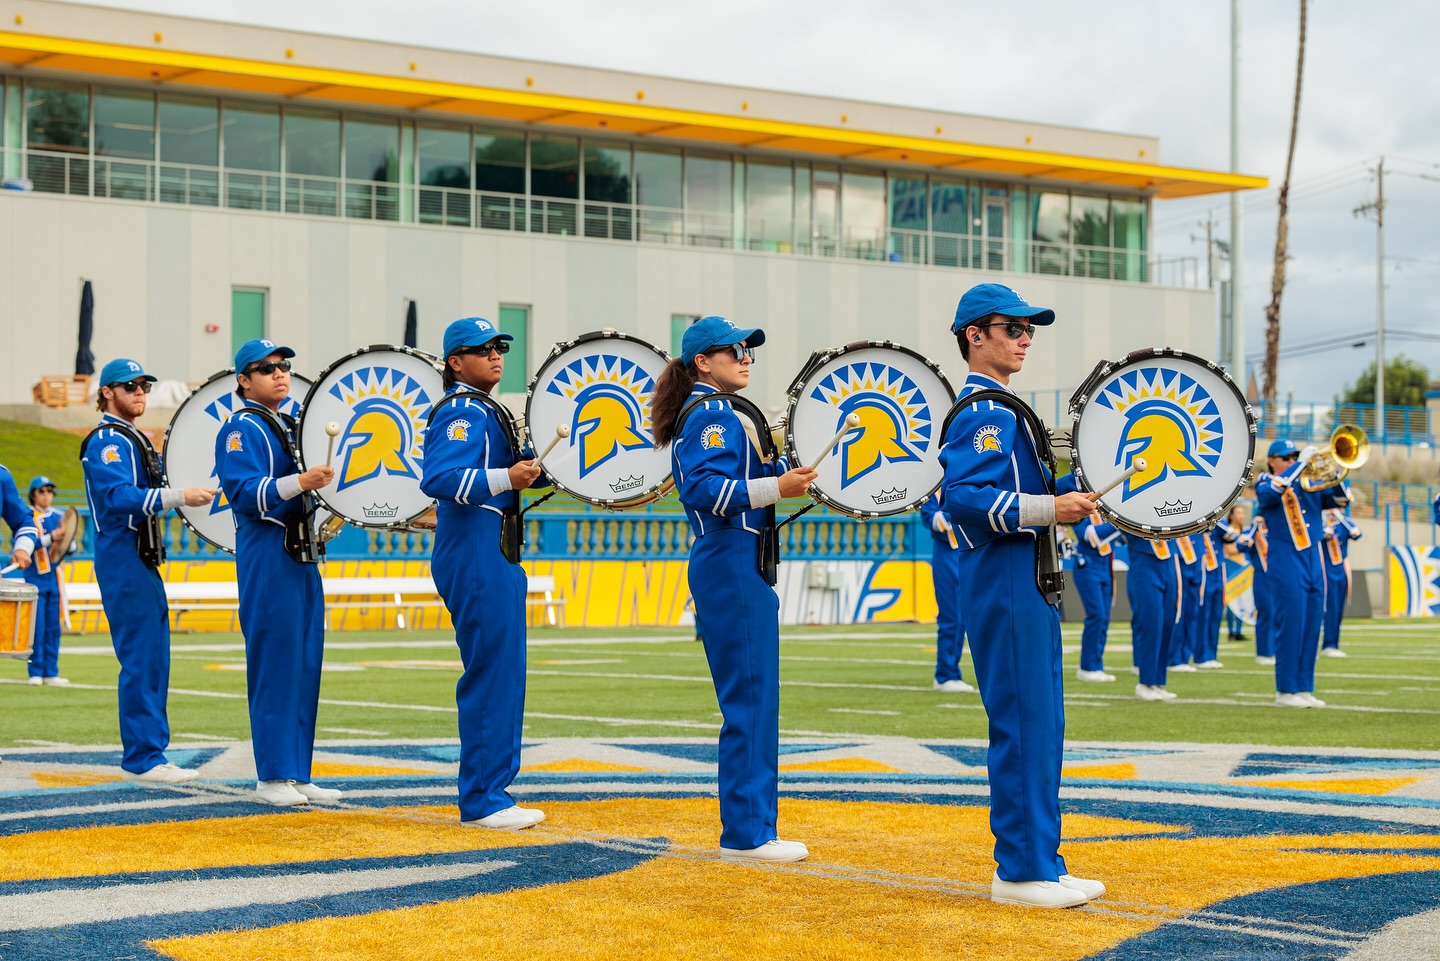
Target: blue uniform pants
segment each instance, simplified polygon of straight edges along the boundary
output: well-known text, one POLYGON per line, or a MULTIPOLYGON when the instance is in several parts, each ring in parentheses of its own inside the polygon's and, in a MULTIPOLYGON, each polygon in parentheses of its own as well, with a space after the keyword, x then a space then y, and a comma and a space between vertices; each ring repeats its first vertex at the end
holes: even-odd
POLYGON ((966 616, 976 677, 989 722, 988 772, 992 829, 999 878, 1009 881, 1055 880, 1067 871, 1059 850, 1061 831, 1059 792, 1064 733, 1062 658, 1058 610, 1046 603, 1035 586, 1035 552, 1032 538, 1011 535, 960 553, 959 594, 967 599, 966 616))
POLYGON ((119 723, 123 752, 121 767, 129 773, 143 773, 168 761, 164 752, 169 742, 167 704, 170 663, 170 635, 166 594, 158 572, 146 566, 138 557, 135 532, 127 530, 114 533, 101 531, 96 540, 94 569, 120 670, 117 684, 119 723))
POLYGON ((284 550, 284 527, 266 520, 256 520, 241 524, 237 531, 236 567, 238 584, 240 625, 245 638, 247 685, 252 743, 258 779, 310 782, 324 645, 324 603, 322 581, 316 565, 296 563, 284 550))
MULTIPOLYGON (((1224 619, 1228 637, 1233 638, 1238 638, 1243 636, 1244 622, 1227 607, 1224 612, 1224 619)), ((1252 587, 1252 598, 1254 596, 1252 587)))
POLYGON ((1313 547, 1302 552, 1291 552, 1289 557, 1272 553, 1267 579, 1273 609, 1271 619, 1274 640, 1276 689, 1281 693, 1313 692, 1315 670, 1323 612, 1325 583, 1318 549, 1313 547))
MULTIPOLYGON (((1349 580, 1343 576, 1336 577, 1327 574, 1323 642, 1323 647, 1338 648, 1340 643, 1340 631, 1349 592, 1349 580)), ((1341 573, 1345 571, 1342 566, 1341 573)))
POLYGON ((1196 660, 1201 663, 1218 660, 1219 636, 1223 614, 1226 613, 1224 599, 1224 580, 1222 572, 1218 570, 1205 572, 1205 582, 1202 607, 1203 617, 1203 625, 1200 630, 1200 640, 1196 653, 1196 660))
POLYGON ((1273 623, 1273 609, 1271 601, 1269 576, 1268 571, 1257 566, 1254 574, 1252 590, 1257 614, 1254 628, 1257 656, 1267 657, 1276 656, 1273 623))
POLYGON ((1139 670, 1139 683, 1149 686, 1165 686, 1169 652, 1176 629, 1176 599, 1178 580, 1175 558, 1160 560, 1147 553, 1132 550, 1127 581, 1127 594, 1132 611, 1131 626, 1135 663, 1139 670))
POLYGON ((520 565, 509 562, 500 551, 501 514, 489 508, 441 503, 431 569, 439 592, 452 618, 464 670, 456 688, 460 740, 459 803, 461 820, 475 820, 514 806, 508 788, 519 770, 526 680, 525 573, 520 565))
POLYGON ((1186 565, 1181 561, 1180 590, 1181 595, 1178 618, 1167 661, 1168 667, 1189 663, 1192 659, 1199 660, 1196 656, 1200 642, 1203 615, 1202 606, 1202 574, 1199 564, 1186 565))
POLYGON ((948 542, 935 541, 932 554, 932 574, 937 604, 937 658, 934 678, 937 683, 964 679, 960 664, 963 651, 965 630, 956 589, 956 583, 959 551, 949 547, 948 542))
POLYGON ((779 659, 778 597, 758 572, 759 537, 739 528, 718 528, 697 539, 691 549, 688 580, 723 721, 719 739, 719 801, 721 824, 720 847, 743 850, 758 847, 777 837, 778 801, 779 659))
POLYGON ((58 657, 61 635, 60 612, 60 595, 57 581, 53 574, 32 582, 39 590, 35 615, 34 643, 28 667, 29 677, 58 677, 58 657))
POLYGON ((1104 671, 1103 656, 1107 640, 1113 601, 1114 582, 1111 559, 1107 557, 1102 559, 1084 558, 1086 563, 1073 569, 1073 579, 1085 611, 1082 634, 1079 668, 1086 671, 1104 671))

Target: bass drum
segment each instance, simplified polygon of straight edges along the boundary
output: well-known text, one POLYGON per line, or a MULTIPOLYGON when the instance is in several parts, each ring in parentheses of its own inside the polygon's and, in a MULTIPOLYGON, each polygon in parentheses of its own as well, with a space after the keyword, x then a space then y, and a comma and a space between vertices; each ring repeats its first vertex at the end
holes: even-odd
POLYGON ((433 527, 433 501, 420 491, 423 434, 431 406, 443 395, 441 371, 433 356, 409 347, 377 345, 355 351, 326 367, 306 395, 298 432, 300 460, 305 467, 326 464, 331 439, 325 427, 333 421, 341 430, 334 440, 335 481, 314 493, 319 504, 345 522, 364 528, 425 529, 433 527))
POLYGON ((1120 362, 1102 361, 1070 399, 1072 464, 1077 484, 1084 492, 1101 489, 1130 468, 1138 456, 1146 466, 1098 502, 1099 511, 1118 528, 1136 536, 1154 539, 1174 538, 1206 530, 1222 518, 1252 479, 1257 426, 1255 416, 1229 374, 1212 362, 1171 348, 1148 348, 1133 352, 1120 362))
MULTIPOLYGON (((242 402, 235 393, 236 381, 234 368, 228 368, 213 375, 181 404, 166 431, 162 450, 165 487, 219 489, 218 469, 215 460, 216 439, 224 423, 242 402)), ((229 503, 222 491, 210 505, 197 507, 181 506, 178 511, 184 523, 202 539, 220 550, 233 554, 236 546, 235 524, 229 503)), ((292 372, 290 393, 280 407, 282 413, 298 418, 301 410, 300 400, 312 385, 308 378, 292 372)))
POLYGON ((570 431, 541 462, 557 489, 592 505, 617 511, 653 503, 672 487, 670 451, 654 449, 650 404, 657 380, 670 359, 666 353, 638 338, 609 329, 584 334, 573 341, 557 344, 528 387, 525 411, 525 432, 535 453, 540 454, 556 439, 558 427, 570 431))
POLYGON ((810 495, 836 511, 859 518, 894 515, 920 506, 944 480, 938 452, 943 441, 939 425, 956 396, 938 365, 911 349, 885 341, 864 341, 814 353, 790 387, 785 426, 786 451, 791 467, 814 463, 853 412, 861 423, 843 436, 833 453, 820 464, 810 495))

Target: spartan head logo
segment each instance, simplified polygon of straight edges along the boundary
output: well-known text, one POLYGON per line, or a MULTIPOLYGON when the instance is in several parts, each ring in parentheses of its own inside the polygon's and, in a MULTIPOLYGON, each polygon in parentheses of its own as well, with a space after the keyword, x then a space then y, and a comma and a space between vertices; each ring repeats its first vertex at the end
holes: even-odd
POLYGON ((341 454, 341 466, 336 490, 342 490, 384 473, 408 477, 418 477, 418 472, 410 457, 414 436, 409 412, 389 397, 373 396, 360 401, 354 406, 351 419, 342 433, 338 444, 341 454))
POLYGON ((841 442, 842 489, 887 462, 918 461, 921 456, 905 442, 909 432, 905 411, 893 397, 874 391, 861 391, 850 394, 840 403, 836 427, 837 432, 851 412, 860 417, 859 427, 847 433, 841 442))
POLYGON ((1127 471, 1137 457, 1143 457, 1146 463, 1145 469, 1134 474, 1125 484, 1122 501, 1171 476, 1210 476, 1210 472, 1198 458, 1197 453, 1200 446, 1198 425, 1183 407, 1166 398, 1148 398, 1129 407, 1125 412, 1126 421, 1117 452, 1117 464, 1127 471))
POLYGON ((603 381, 589 386, 576 393, 571 429, 571 446, 578 445, 580 458, 580 477, 585 476, 624 450, 645 449, 652 447, 652 441, 642 429, 645 416, 635 392, 620 384, 603 381))

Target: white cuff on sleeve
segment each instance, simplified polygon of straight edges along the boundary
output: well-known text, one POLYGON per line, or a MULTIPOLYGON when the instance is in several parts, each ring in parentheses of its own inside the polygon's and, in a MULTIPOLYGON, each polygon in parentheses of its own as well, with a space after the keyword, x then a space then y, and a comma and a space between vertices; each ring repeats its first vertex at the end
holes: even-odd
POLYGON ((1035 527, 1048 526, 1055 523, 1055 497, 1051 495, 1038 495, 1019 493, 1019 524, 1023 527, 1035 527))
POLYGON ((35 541, 32 536, 25 534, 14 538, 12 546, 12 553, 15 551, 24 551, 32 555, 35 553, 35 541))
POLYGON ((747 494, 751 508, 765 507, 777 503, 781 497, 777 477, 762 477, 747 480, 747 494))
POLYGON ((490 494, 494 496, 513 489, 507 468, 486 469, 485 474, 490 494))
POLYGON ((175 488, 161 489, 160 498, 161 512, 174 509, 184 505, 184 490, 175 488))
POLYGON ((950 529, 950 525, 943 511, 937 510, 932 519, 931 525, 934 532, 942 533, 950 529))
POLYGON ((299 474, 291 474, 276 479, 276 491, 281 500, 290 500, 302 493, 299 474))

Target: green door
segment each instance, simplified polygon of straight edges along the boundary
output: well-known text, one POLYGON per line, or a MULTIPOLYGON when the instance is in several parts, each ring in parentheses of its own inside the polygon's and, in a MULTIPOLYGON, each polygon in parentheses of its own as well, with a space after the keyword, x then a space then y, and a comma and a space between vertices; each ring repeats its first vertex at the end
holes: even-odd
POLYGON ((498 388, 498 393, 525 393, 528 381, 528 346, 529 306, 509 305, 499 307, 498 325, 500 330, 513 336, 510 352, 507 356, 503 376, 498 388))
POLYGON ((671 321, 670 354, 675 358, 679 358, 682 353, 682 343, 684 335, 689 326, 699 319, 699 315, 689 314, 671 314, 671 321))
POLYGON ((231 318, 232 340, 231 351, 232 357, 242 344, 250 340, 264 338, 265 332, 267 290, 248 288, 232 288, 232 314, 231 318))

